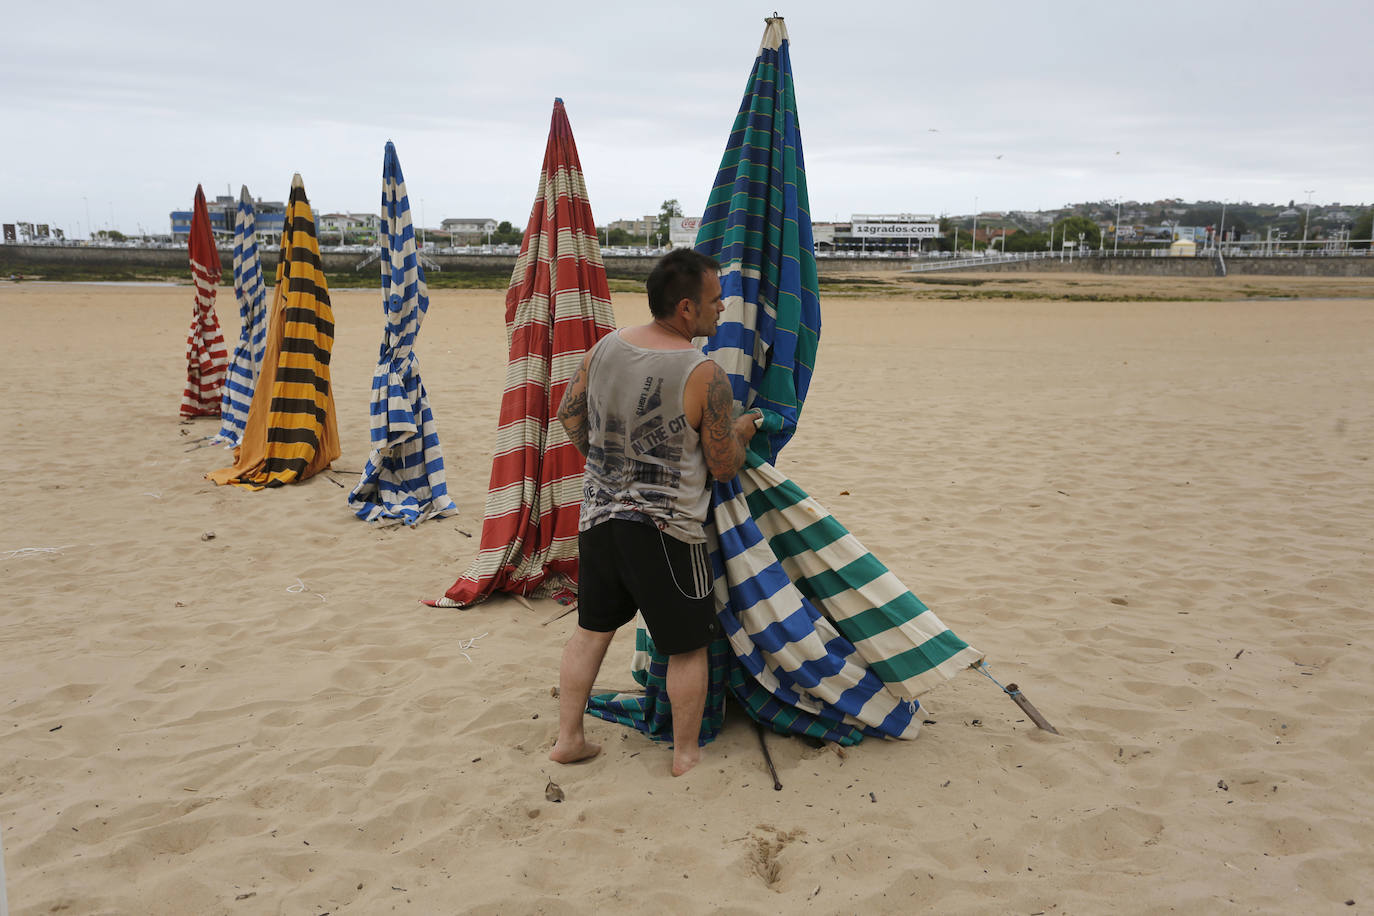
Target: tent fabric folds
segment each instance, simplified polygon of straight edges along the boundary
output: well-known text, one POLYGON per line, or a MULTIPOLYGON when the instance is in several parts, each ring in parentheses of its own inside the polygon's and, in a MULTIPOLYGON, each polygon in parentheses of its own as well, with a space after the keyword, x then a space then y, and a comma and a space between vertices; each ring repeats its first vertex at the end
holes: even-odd
POLYGON ((198 184, 195 196, 188 245, 190 265, 196 290, 194 310, 187 338, 187 377, 180 408, 181 417, 219 416, 222 389, 228 360, 225 342, 214 307, 217 289, 222 271, 218 252, 215 246, 203 189, 198 184))
MULTIPOLYGON (((701 223, 696 248, 720 261, 725 314, 704 350, 726 370, 741 406, 762 408, 766 420, 750 444, 748 463, 730 482, 713 484, 710 527, 717 613, 726 637, 714 645, 702 742, 718 734, 728 690, 755 720, 783 733, 799 733, 851 745, 866 736, 912 738, 920 731, 918 695, 982 657, 957 637, 839 522, 771 464, 794 433, 811 380, 820 334, 820 309, 803 158, 785 26, 780 18, 771 18, 701 223)), ((667 663, 641 631, 633 673, 645 693, 594 695, 587 710, 593 715, 630 725, 660 740, 671 740, 671 708, 661 679, 667 663)))
POLYGON ((506 297, 507 369, 479 552, 470 566, 435 605, 468 606, 498 591, 570 598, 578 570, 577 541, 584 461, 556 417, 565 390, 586 352, 615 326, 600 248, 574 138, 561 98, 554 103, 549 135, 535 199, 506 297))
POLYGON ((215 440, 235 447, 241 440, 266 349, 267 323, 266 292, 256 238, 256 214, 248 189, 243 185, 237 209, 233 253, 233 278, 235 295, 239 306, 240 322, 239 340, 229 363, 221 400, 221 427, 215 440))
POLYGON ((334 318, 321 262, 313 217, 300 174, 293 177, 283 228, 272 311, 263 363, 234 465, 206 475, 217 484, 232 484, 254 490, 304 481, 326 467, 341 454, 330 373, 330 363, 334 334, 334 318))
POLYGON ((411 527, 429 518, 455 515, 458 511, 448 494, 442 452, 414 346, 429 304, 423 267, 419 262, 405 182, 394 144, 386 143, 382 178, 381 225, 379 231, 383 313, 385 321, 378 363, 372 379, 370 406, 370 453, 358 483, 346 499, 359 518, 369 521, 398 519, 411 527))

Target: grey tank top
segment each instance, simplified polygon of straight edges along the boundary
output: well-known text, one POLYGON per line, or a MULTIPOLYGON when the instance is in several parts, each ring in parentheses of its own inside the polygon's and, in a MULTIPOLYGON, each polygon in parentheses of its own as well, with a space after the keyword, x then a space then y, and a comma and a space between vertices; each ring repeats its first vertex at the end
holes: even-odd
POLYGON ((698 433, 685 418, 683 393, 690 373, 707 358, 699 349, 660 350, 637 347, 625 341, 618 330, 596 343, 589 360, 587 386, 589 441, 579 528, 583 531, 612 518, 651 523, 661 531, 689 544, 706 541, 703 525, 709 504, 708 473, 698 433))

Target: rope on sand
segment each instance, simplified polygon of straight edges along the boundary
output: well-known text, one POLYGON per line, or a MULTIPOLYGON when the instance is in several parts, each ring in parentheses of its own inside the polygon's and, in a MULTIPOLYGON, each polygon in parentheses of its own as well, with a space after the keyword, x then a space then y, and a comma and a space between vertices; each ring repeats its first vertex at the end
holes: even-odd
MULTIPOLYGON (((309 591, 308 587, 298 576, 296 580, 296 585, 286 587, 286 591, 290 593, 297 594, 305 593, 309 591)), ((322 601, 327 601, 325 595, 317 592, 309 592, 321 598, 322 601)))
POLYGON ((465 650, 474 649, 476 642, 489 634, 484 633, 479 636, 473 637, 459 643, 457 647, 461 655, 471 663, 472 660, 465 650))
POLYGON ((64 550, 76 545, 64 545, 56 547, 27 547, 10 550, 0 553, 0 557, 7 560, 44 554, 59 554, 64 550))

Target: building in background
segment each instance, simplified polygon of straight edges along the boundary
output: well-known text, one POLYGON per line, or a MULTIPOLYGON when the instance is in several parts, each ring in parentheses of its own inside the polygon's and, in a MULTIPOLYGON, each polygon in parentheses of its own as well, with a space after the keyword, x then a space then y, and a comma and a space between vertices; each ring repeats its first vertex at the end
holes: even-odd
POLYGON ((370 245, 375 243, 381 222, 380 216, 375 213, 331 213, 317 216, 316 222, 318 238, 321 244, 336 244, 340 245, 362 242, 370 245))
POLYGON ((942 237, 938 220, 934 215, 906 213, 888 214, 854 214, 848 224, 840 223, 829 224, 831 233, 831 245, 835 253, 882 251, 898 253, 916 253, 921 251, 926 242, 942 237))
POLYGON ((624 219, 614 221, 603 227, 611 231, 624 231, 637 238, 646 237, 658 231, 658 215, 646 215, 637 219, 624 219))
MULTIPOLYGON (((253 202, 256 215, 257 240, 262 244, 274 245, 278 243, 284 226, 285 206, 284 202, 263 201, 259 198, 253 202)), ((216 235, 232 239, 237 212, 238 198, 230 196, 217 196, 213 202, 206 203, 212 231, 216 235)), ((192 213, 190 209, 182 211, 171 211, 170 218, 172 239, 176 242, 186 242, 189 236, 192 213)), ((311 210, 318 227, 319 212, 311 210)))
POLYGON ((443 232, 450 235, 452 245, 463 244, 474 244, 483 241, 483 237, 497 230, 498 222, 490 218, 449 218, 441 221, 439 229, 443 232))

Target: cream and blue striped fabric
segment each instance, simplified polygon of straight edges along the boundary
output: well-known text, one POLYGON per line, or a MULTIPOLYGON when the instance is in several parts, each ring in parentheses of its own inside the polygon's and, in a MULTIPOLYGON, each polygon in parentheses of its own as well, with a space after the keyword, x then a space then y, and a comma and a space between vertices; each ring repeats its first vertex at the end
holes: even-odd
POLYGON ((380 228, 382 293, 385 322, 378 363, 372 382, 370 405, 370 453, 359 482, 346 499, 359 518, 369 521, 396 519, 413 526, 426 519, 457 514, 458 510, 448 495, 439 438, 414 351, 415 341, 429 305, 423 267, 419 262, 409 204, 400 164, 393 143, 386 143, 383 174, 382 217, 380 228))
POLYGON ((256 222, 255 211, 248 189, 243 185, 236 213, 233 255, 233 278, 235 295, 239 305, 240 319, 239 341, 231 358, 221 398, 221 427, 214 441, 235 447, 241 440, 265 353, 268 324, 268 310, 261 264, 256 238, 256 222))
MULTIPOLYGON (((701 224, 696 248, 720 261, 725 314, 704 350, 725 368, 741 406, 761 408, 766 420, 751 444, 748 464, 731 482, 713 484, 710 537, 718 617, 728 640, 729 665, 712 665, 702 741, 719 731, 727 688, 754 718, 777 730, 852 744, 867 736, 911 738, 920 730, 918 695, 977 661, 982 655, 958 638, 839 522, 771 464, 795 431, 814 368, 820 329, 820 309, 803 158, 785 25, 771 18, 701 224)), ((594 696, 589 712, 670 740, 671 708, 660 676, 666 663, 641 632, 633 674, 645 693, 594 696)))

